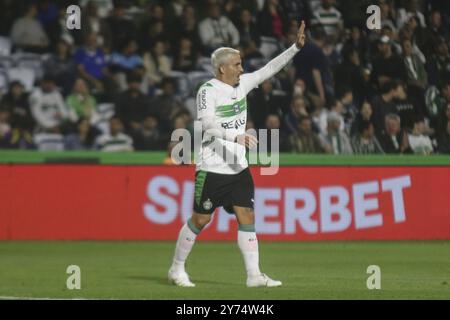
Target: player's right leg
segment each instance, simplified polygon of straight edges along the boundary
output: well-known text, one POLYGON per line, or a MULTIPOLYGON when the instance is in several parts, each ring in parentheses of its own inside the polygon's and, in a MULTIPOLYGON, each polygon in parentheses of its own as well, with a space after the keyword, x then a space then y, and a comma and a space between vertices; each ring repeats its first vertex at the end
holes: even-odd
POLYGON ((184 287, 193 287, 196 285, 191 282, 187 273, 185 270, 185 262, 195 242, 196 237, 207 223, 211 220, 211 214, 202 214, 194 212, 190 219, 184 224, 179 233, 179 234, 175 249, 175 253, 173 259, 172 264, 169 270, 168 275, 169 282, 184 287))

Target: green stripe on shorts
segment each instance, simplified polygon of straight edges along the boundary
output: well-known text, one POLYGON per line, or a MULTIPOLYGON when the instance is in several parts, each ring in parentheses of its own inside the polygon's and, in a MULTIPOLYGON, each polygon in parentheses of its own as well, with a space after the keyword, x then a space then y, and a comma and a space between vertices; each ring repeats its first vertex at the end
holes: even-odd
POLYGON ((196 178, 195 185, 195 201, 197 205, 200 205, 201 197, 203 191, 203 187, 205 182, 207 172, 205 171, 199 171, 196 178))

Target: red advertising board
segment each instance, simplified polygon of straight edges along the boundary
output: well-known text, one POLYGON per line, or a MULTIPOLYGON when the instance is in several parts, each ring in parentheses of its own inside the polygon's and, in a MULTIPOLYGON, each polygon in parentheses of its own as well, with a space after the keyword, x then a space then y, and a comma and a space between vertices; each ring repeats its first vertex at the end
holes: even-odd
MULTIPOLYGON (((191 214, 194 188, 194 166, 115 166, 93 165, 0 165, 0 240, 109 239, 116 240, 175 240, 179 229, 191 214)), ((261 175, 258 167, 251 168, 255 183, 255 199, 256 229, 260 239, 271 240, 363 240, 426 239, 450 239, 450 167, 368 167, 290 166, 280 168, 278 174, 271 176, 261 175)), ((211 223, 200 235, 200 239, 211 240, 235 240, 237 227, 235 217, 218 208, 211 223)))

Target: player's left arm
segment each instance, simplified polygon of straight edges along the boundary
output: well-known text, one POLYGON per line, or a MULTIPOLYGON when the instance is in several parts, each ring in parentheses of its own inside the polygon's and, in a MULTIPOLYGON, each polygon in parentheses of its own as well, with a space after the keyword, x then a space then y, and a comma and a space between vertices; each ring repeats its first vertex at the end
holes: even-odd
POLYGON ((298 32, 296 42, 290 47, 269 62, 262 68, 252 73, 242 75, 241 80, 245 87, 247 92, 251 90, 267 79, 271 77, 280 71, 303 47, 305 43, 305 24, 303 20, 298 32))

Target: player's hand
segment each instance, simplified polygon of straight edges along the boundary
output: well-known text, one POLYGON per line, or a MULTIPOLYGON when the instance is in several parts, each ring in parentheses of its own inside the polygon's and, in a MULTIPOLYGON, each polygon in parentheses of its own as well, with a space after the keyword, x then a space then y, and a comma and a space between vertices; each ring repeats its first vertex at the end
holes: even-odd
POLYGON ((250 149, 254 148, 257 146, 258 142, 257 138, 255 136, 248 134, 241 134, 236 137, 236 142, 250 149))
POLYGON ((302 20, 297 36, 296 45, 297 48, 300 49, 304 46, 305 42, 305 32, 304 34, 305 28, 305 22, 302 20))

